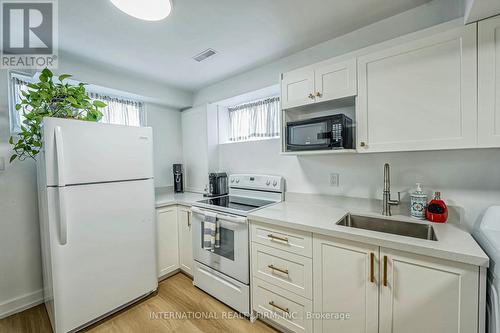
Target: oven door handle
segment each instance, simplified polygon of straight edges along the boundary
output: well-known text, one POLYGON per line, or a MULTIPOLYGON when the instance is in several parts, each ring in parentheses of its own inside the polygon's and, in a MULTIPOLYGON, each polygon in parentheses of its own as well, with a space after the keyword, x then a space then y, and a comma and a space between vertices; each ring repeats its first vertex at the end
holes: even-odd
MULTIPOLYGON (((217 219, 234 223, 246 223, 247 219, 244 217, 229 215, 220 213, 216 213, 217 217, 217 219)), ((195 214, 201 215, 205 215, 205 211, 196 207, 192 206, 191 208, 191 212, 195 214)))

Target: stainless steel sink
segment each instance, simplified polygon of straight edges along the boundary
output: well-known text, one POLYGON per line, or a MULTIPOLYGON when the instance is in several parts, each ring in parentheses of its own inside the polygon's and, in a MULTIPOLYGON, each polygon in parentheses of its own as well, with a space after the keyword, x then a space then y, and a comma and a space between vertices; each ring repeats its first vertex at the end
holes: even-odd
POLYGON ((437 240, 433 227, 431 225, 407 222, 380 218, 376 218, 352 215, 350 215, 336 224, 348 227, 363 229, 393 234, 410 237, 435 241, 437 240))

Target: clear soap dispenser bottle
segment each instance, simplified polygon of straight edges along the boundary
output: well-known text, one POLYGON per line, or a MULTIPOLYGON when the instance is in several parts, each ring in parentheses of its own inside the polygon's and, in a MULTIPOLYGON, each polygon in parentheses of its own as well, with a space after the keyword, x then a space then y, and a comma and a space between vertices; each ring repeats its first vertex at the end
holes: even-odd
POLYGON ((410 200, 411 198, 410 213, 411 217, 413 217, 419 219, 425 219, 426 217, 427 196, 422 189, 421 184, 417 182, 416 186, 416 190, 410 194, 410 200))

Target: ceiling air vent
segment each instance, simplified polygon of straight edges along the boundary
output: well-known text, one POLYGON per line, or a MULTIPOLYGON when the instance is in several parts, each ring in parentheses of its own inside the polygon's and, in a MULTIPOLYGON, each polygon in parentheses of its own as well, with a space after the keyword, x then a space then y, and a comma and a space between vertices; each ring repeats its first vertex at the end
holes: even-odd
POLYGON ((195 56, 192 58, 198 62, 200 62, 216 54, 216 51, 212 49, 208 49, 195 56))

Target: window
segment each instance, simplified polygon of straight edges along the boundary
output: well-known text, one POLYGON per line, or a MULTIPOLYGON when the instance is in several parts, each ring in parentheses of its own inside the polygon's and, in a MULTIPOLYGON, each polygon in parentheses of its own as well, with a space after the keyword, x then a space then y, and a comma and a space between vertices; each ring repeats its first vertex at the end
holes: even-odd
POLYGON ((92 99, 97 99, 102 101, 108 105, 101 109, 103 116, 100 122, 114 124, 133 126, 145 126, 145 115, 143 103, 137 101, 95 93, 89 93, 89 97, 92 99))
POLYGON ((22 95, 22 91, 26 91, 28 88, 28 84, 32 79, 31 77, 22 75, 15 73, 11 73, 11 87, 9 108, 10 112, 10 119, 11 133, 19 133, 21 129, 21 125, 24 119, 23 112, 22 110, 16 110, 15 105, 21 102, 20 98, 22 95))
MULTIPOLYGON (((103 94, 95 92, 88 92, 90 99, 99 99, 108 105, 100 110, 104 114, 100 122, 105 123, 134 126, 146 126, 146 121, 145 116, 144 103, 123 97, 117 97, 107 94, 103 94)), ((16 110, 15 105, 19 103, 22 95, 22 91, 28 89, 28 83, 33 82, 34 78, 30 76, 12 72, 10 76, 10 81, 11 89, 9 110, 10 108, 10 115, 11 133, 19 133, 22 123, 24 119, 23 114, 23 110, 16 110)), ((89 85, 92 90, 99 90, 100 87, 89 85)))
POLYGON ((279 130, 280 126, 279 119, 280 108, 279 97, 272 97, 231 107, 228 107, 229 127, 229 142, 245 141, 258 139, 279 137, 279 130))

